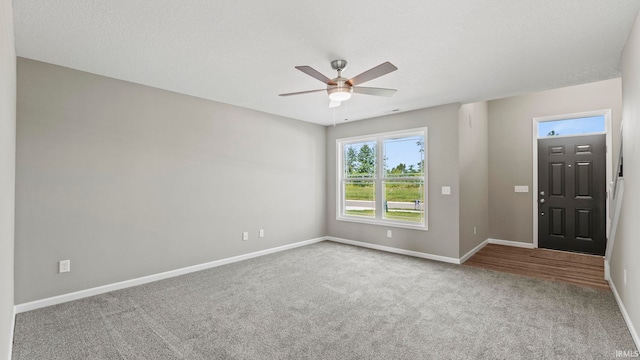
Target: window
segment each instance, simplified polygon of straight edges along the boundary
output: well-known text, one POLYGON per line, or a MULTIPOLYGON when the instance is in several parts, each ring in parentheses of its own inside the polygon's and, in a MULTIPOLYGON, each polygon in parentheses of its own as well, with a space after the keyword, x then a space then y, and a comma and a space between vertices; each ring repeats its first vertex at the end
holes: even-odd
POLYGON ((538 122, 538 138, 543 138, 557 136, 572 136, 586 134, 601 133, 605 133, 605 125, 606 123, 604 114, 597 116, 593 116, 577 118, 555 120, 538 122))
POLYGON ((410 228, 427 229, 427 181, 426 150, 427 128, 390 133, 376 134, 367 136, 337 140, 337 158, 338 170, 337 193, 337 219, 341 220, 410 228))

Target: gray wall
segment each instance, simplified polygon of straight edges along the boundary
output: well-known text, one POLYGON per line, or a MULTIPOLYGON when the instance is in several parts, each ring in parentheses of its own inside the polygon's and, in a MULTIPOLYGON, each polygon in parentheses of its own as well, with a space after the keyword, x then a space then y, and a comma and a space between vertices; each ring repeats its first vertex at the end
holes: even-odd
POLYGON ((459 200, 458 137, 458 105, 446 105, 437 107, 403 113, 367 120, 341 124, 334 127, 327 127, 327 146, 326 150, 327 162, 327 235, 347 239, 449 257, 458 258, 459 252, 459 218, 458 214, 459 200), (422 127, 428 127, 428 197, 429 231, 424 231, 348 222, 336 220, 336 139, 355 136, 422 127), (441 186, 451 186, 452 195, 441 195, 441 186), (386 238, 386 229, 393 229, 393 238, 386 238))
POLYGON ((18 62, 15 279, 17 304, 319 237, 326 234, 325 181, 325 131, 324 127, 38 62, 20 58, 18 62), (71 259, 71 273, 57 274, 57 261, 71 259), (241 241, 242 231, 250 232, 250 241, 241 241), (259 228, 266 230, 265 238, 257 238, 259 228))
POLYGON ((0 359, 9 359, 10 342, 12 338, 11 332, 13 319, 14 293, 14 209, 16 122, 16 63, 13 24, 13 13, 11 0, 0 0, 0 359))
POLYGON ((636 332, 640 331, 640 231, 640 83, 640 14, 638 16, 623 53, 623 121, 624 191, 624 196, 614 244, 610 261, 610 273, 611 279, 618 292, 636 332), (627 285, 624 284, 623 273, 626 268, 627 274, 627 285))
POLYGON ((459 110, 459 156, 460 178, 460 203, 459 207, 460 227, 460 247, 459 252, 460 258, 488 238, 489 222, 488 218, 489 206, 488 183, 489 179, 488 168, 488 102, 479 102, 475 103, 462 105, 459 110), (474 226, 476 231, 474 235, 474 226))
POLYGON ((617 152, 619 148, 619 142, 621 115, 621 79, 613 79, 599 82, 545 91, 491 101, 489 103, 489 234, 490 238, 529 243, 533 242, 533 224, 532 193, 514 193, 514 185, 528 185, 532 191, 532 118, 612 108, 613 132, 613 149, 617 152))

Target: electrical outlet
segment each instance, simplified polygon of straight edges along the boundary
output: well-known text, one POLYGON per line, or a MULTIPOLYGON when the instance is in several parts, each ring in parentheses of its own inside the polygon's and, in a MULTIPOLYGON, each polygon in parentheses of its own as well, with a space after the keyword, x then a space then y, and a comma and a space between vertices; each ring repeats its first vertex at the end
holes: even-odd
POLYGON ((259 232, 259 237, 262 238, 264 237, 264 229, 260 229, 259 232))
POLYGON ((59 261, 59 273, 70 272, 70 260, 61 260, 63 261, 59 261))
POLYGON ((390 238, 392 237, 392 230, 387 230, 387 237, 390 238))
POLYGON ((247 232, 243 232, 242 237, 243 240, 245 241, 249 239, 249 233, 247 232))
POLYGON ((473 234, 476 235, 477 235, 477 229, 475 226, 473 229, 473 234))
POLYGON ((625 286, 627 283, 627 272, 625 268, 623 271, 623 280, 625 286))

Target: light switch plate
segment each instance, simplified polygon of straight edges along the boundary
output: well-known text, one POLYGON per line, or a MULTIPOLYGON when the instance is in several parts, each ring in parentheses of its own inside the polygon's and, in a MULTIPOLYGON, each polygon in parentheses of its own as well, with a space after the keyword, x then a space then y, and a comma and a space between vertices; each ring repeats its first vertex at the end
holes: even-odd
POLYGON ((59 261, 59 273, 70 272, 70 260, 61 260, 63 261, 59 261))
POLYGON ((517 193, 525 193, 529 192, 529 187, 527 186, 516 186, 518 185, 514 186, 514 191, 517 193))
POLYGON ((450 195, 451 193, 451 187, 449 186, 442 186, 442 194, 445 195, 450 195))

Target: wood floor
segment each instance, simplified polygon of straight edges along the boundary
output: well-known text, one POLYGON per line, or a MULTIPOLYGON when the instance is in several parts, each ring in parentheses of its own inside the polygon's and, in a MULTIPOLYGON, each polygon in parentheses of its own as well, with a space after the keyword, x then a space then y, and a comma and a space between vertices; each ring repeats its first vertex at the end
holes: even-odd
POLYGON ((492 244, 488 244, 466 261, 464 265, 538 278, 564 282, 586 287, 610 291, 609 285, 604 278, 604 258, 600 256, 588 255, 543 249, 528 249, 492 244))

